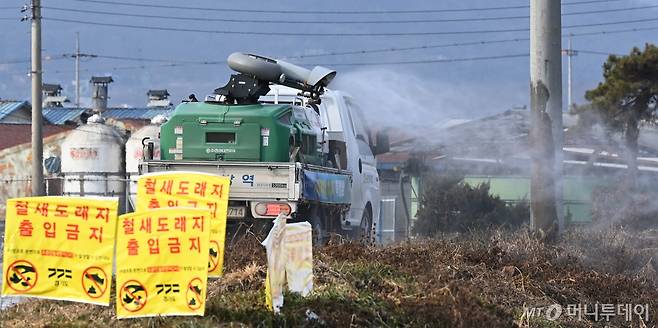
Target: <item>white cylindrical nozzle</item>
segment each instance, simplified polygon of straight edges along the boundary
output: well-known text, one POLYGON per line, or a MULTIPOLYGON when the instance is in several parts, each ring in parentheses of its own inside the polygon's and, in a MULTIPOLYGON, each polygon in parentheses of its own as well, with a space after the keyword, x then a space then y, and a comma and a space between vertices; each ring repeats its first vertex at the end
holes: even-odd
POLYGON ((311 70, 283 61, 251 54, 237 53, 233 53, 228 58, 228 65, 237 72, 253 76, 261 80, 270 82, 286 84, 292 81, 304 85, 313 87, 322 86, 327 86, 336 75, 336 71, 320 66, 316 66, 311 70))

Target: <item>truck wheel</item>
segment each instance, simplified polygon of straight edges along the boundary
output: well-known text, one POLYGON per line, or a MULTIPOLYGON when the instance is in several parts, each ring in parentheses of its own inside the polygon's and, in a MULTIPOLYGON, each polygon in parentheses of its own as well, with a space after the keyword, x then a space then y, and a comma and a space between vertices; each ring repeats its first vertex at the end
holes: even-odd
POLYGON ((372 217, 368 209, 365 209, 363 213, 362 218, 360 225, 358 241, 365 245, 370 245, 374 243, 374 238, 372 222, 372 217))

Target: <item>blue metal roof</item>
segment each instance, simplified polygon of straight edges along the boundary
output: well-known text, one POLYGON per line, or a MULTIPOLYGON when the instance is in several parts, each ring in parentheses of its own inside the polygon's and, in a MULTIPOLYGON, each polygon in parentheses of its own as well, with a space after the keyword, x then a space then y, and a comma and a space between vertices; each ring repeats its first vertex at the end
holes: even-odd
POLYGON ((23 107, 23 106, 27 106, 30 107, 30 106, 29 102, 25 101, 0 101, 0 119, 1 119, 9 115, 15 111, 23 107))
POLYGON ((142 119, 149 120, 158 115, 163 115, 169 118, 174 111, 174 107, 147 107, 143 108, 109 108, 103 112, 102 116, 117 119, 142 119))
MULTIPOLYGON (((109 108, 102 113, 102 117, 117 119, 138 119, 149 120, 158 115, 163 115, 169 118, 174 111, 174 107, 147 107, 145 108, 109 108)), ((87 112, 92 113, 89 108, 52 107, 51 107, 43 108, 43 115, 46 120, 52 124, 60 125, 64 124, 68 121, 76 121, 82 113, 87 112)))
POLYGON ((79 118, 81 114, 87 110, 86 108, 77 108, 55 107, 49 107, 47 108, 43 108, 43 116, 46 120, 52 124, 61 125, 65 124, 68 121, 75 121, 79 118))

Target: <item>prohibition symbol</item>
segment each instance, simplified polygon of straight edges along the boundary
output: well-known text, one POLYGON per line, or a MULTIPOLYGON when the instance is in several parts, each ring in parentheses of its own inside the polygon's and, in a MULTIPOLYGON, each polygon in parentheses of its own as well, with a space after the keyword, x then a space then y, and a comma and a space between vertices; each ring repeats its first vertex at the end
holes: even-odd
POLYGON ((9 265, 5 277, 6 275, 7 286, 18 293, 24 293, 29 291, 35 286, 38 279, 38 274, 35 266, 31 263, 25 260, 18 260, 9 265))
POLYGON ((200 278, 193 278, 188 284, 186 295, 186 300, 188 308, 192 310, 196 310, 200 309, 203 304, 202 293, 202 282, 200 278))
POLYGON ((209 253, 208 272, 213 272, 218 267, 219 263, 219 244, 216 240, 211 240, 210 243, 209 253))
POLYGON ((142 309, 145 305, 147 301, 147 293, 146 289, 143 284, 136 280, 127 280, 123 285, 120 290, 120 298, 121 306, 125 309, 130 312, 136 312, 142 309))
POLYGON ((109 284, 107 280, 107 276, 105 272, 101 268, 92 266, 88 268, 83 272, 82 277, 82 285, 83 289, 88 296, 92 298, 99 298, 103 296, 109 284))

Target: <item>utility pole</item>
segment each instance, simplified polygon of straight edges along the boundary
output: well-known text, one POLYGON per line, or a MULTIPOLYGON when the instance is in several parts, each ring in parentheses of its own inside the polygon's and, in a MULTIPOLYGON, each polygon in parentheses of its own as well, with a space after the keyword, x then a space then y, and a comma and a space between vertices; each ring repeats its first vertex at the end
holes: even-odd
POLYGON ((45 194, 45 189, 42 164, 43 160, 42 118, 42 69, 41 46, 41 13, 40 0, 31 0, 31 7, 31 82, 32 120, 31 124, 32 160, 32 174, 31 178, 32 196, 41 196, 45 194))
POLYGON ((75 101, 76 107, 80 108, 80 76, 79 65, 80 51, 79 36, 79 32, 76 32, 76 40, 75 61, 75 68, 76 88, 75 101))
POLYGON ((82 53, 80 51, 80 47, 79 32, 76 32, 76 43, 75 52, 72 54, 65 54, 64 57, 71 57, 75 59, 75 78, 76 88, 75 101, 76 107, 80 107, 80 58, 93 58, 97 55, 82 53))
POLYGON ((562 125, 562 78, 561 55, 561 0, 531 0, 530 9, 530 60, 531 120, 530 147, 532 156, 531 197, 531 226, 543 240, 555 240, 563 223, 563 216, 561 203, 562 195, 561 191, 563 130, 562 125))
POLYGON ((573 61, 572 57, 577 56, 578 52, 575 50, 573 50, 572 41, 572 34, 569 34, 568 49, 563 50, 562 54, 567 56, 568 63, 567 72, 568 76, 567 81, 568 85, 567 88, 567 110, 570 111, 572 110, 574 105, 573 96, 573 61))

